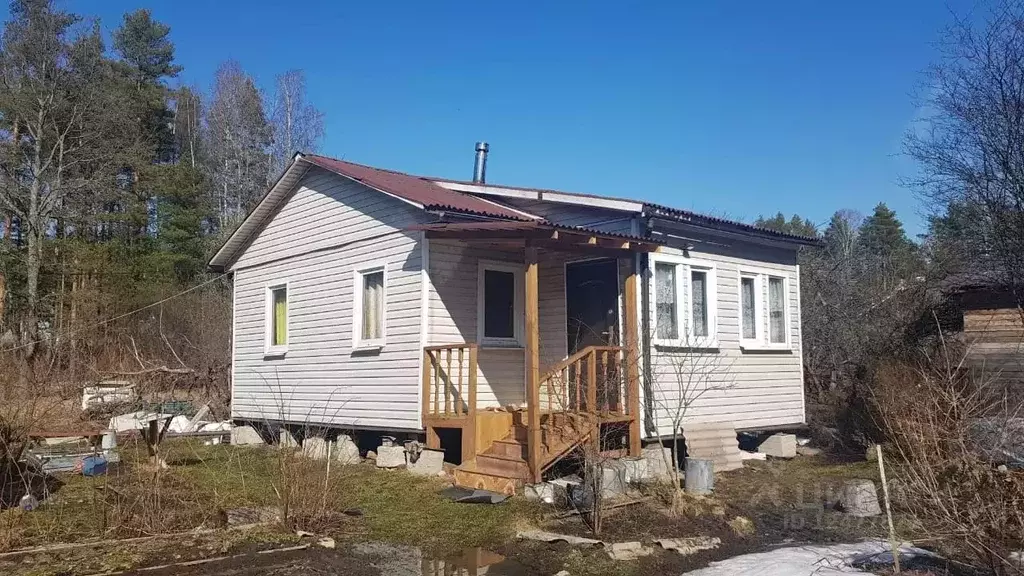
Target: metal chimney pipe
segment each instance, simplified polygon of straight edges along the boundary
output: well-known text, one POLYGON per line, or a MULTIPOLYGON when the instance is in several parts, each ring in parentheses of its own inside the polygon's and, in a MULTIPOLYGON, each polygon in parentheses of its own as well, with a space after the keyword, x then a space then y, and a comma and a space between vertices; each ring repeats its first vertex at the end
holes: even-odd
POLYGON ((473 176, 473 182, 482 184, 486 182, 486 165, 489 146, 487 142, 477 142, 475 148, 476 153, 473 176))

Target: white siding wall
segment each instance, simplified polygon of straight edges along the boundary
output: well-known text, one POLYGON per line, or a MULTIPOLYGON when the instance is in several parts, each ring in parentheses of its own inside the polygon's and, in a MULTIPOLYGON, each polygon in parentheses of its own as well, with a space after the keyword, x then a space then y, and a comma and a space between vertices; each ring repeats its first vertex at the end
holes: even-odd
MULTIPOLYGON (((456 241, 431 240, 430 245, 429 265, 432 288, 429 303, 429 343, 437 345, 477 341, 478 283, 479 260, 500 261, 523 265, 524 259, 522 251, 509 251, 463 244, 456 241)), ((542 251, 539 272, 539 297, 541 372, 565 357, 566 343, 566 327, 564 284, 564 257, 556 253, 542 251)), ((523 348, 480 348, 478 356, 478 400, 480 407, 525 404, 525 365, 523 348)))
POLYGON ((400 231, 424 217, 422 212, 402 202, 325 171, 316 170, 308 174, 292 197, 235 265, 235 301, 232 418, 394 429, 418 429, 420 425, 419 387, 421 272, 420 234, 400 231), (379 353, 356 353, 352 351, 353 270, 386 263, 386 344, 379 353), (266 286, 287 280, 289 287, 288 351, 282 358, 264 357, 266 286))
MULTIPOLYGON (((419 234, 402 232, 409 225, 428 220, 428 216, 406 203, 316 168, 305 177, 291 199, 246 250, 235 266, 232 417, 242 419, 270 419, 344 426, 415 430, 420 428, 420 395, 422 248, 419 234), (360 354, 352 351, 353 269, 387 264, 387 343, 380 353, 360 354), (284 358, 264 357, 266 286, 285 281, 289 283, 289 347, 284 358)), ((719 350, 700 359, 703 366, 714 365, 713 386, 723 388, 704 394, 687 412, 691 421, 732 421, 739 429, 796 424, 804 421, 800 345, 799 279, 796 266, 741 250, 722 254, 690 253, 696 259, 716 263, 719 350), (756 353, 739 349, 739 269, 749 266, 776 271, 789 277, 791 349, 756 353)), ((453 241, 429 241, 429 271, 427 319, 428 345, 473 342, 477 339, 478 262, 483 259, 523 264, 523 251, 473 247, 453 241)), ((566 356, 564 263, 578 256, 542 251, 539 306, 542 372, 566 356)), ((481 407, 524 403, 524 361, 522 349, 482 348, 479 357, 479 399, 481 407)), ((677 350, 654 347, 651 351, 657 434, 671 433, 670 409, 681 394, 672 369, 687 356, 677 350)), ((617 232, 630 232, 631 220, 620 212, 567 205, 512 201, 517 206, 564 224, 589 226, 617 232)))
MULTIPOLYGON (((683 398, 694 398, 700 390, 707 390, 686 410, 684 422, 732 422, 738 429, 800 424, 804 422, 798 268, 794 265, 716 254, 708 254, 691 251, 690 256, 696 260, 714 263, 716 269, 717 329, 719 349, 698 352, 684 352, 678 349, 655 346, 651 349, 652 378, 648 385, 652 391, 654 415, 659 435, 671 435, 673 420, 683 398), (740 314, 739 275, 741 269, 765 270, 787 277, 791 343, 788 349, 767 351, 745 351, 740 348, 740 314), (685 384, 692 376, 693 384, 685 384)), ((681 254, 678 250, 666 249, 669 254, 681 254)), ((685 274, 682 281, 689 282, 685 274)))

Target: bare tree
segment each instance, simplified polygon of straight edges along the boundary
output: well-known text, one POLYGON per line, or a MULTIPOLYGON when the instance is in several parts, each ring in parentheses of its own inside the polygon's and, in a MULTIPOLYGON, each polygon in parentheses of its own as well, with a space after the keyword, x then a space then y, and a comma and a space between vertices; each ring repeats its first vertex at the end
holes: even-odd
MULTIPOLYGON (((971 252, 966 260, 980 272, 998 271, 1001 281, 1012 287, 1019 287, 1024 281, 1024 65, 1024 6, 1019 2, 1007 0, 996 7, 980 25, 970 15, 958 19, 946 32, 941 61, 932 67, 921 109, 927 113, 906 138, 906 153, 920 164, 919 176, 909 181, 937 214, 961 212, 965 232, 957 236, 959 249, 971 252)), ((1024 303, 1024 294, 1016 290, 1017 303, 1024 303)))
POLYGON ((261 96, 252 77, 245 73, 237 62, 230 61, 221 65, 216 74, 215 87, 207 119, 209 133, 207 159, 212 180, 216 190, 216 199, 222 226, 237 220, 247 212, 263 192, 268 180, 272 131, 265 115, 261 96))
MULTIPOLYGON (((39 280, 44 240, 75 193, 111 184, 119 153, 135 143, 131 137, 120 137, 113 111, 120 108, 104 78, 102 43, 98 26, 76 35, 73 29, 80 19, 72 14, 54 10, 46 0, 24 0, 12 3, 12 20, 5 25, 0 52, 0 135, 0 207, 14 215, 19 222, 19 234, 26 239, 26 301, 23 336, 26 341, 34 342, 38 331, 40 299, 39 280)), ((30 356, 33 347, 26 348, 30 356)))
POLYGON ((277 77, 276 89, 271 108, 271 118, 274 134, 274 141, 272 149, 272 178, 284 168, 295 153, 300 151, 317 152, 324 134, 324 116, 313 104, 307 102, 305 76, 303 70, 293 69, 277 77))
POLYGON ((667 438, 670 442, 673 458, 664 457, 673 487, 672 510, 677 510, 683 491, 679 464, 672 461, 675 455, 681 454, 685 443, 684 430, 687 422, 692 420, 691 410, 707 395, 730 389, 735 385, 729 370, 732 363, 720 350, 701 347, 699 343, 684 339, 680 346, 670 350, 659 350, 646 375, 654 406, 653 416, 661 429, 666 423, 670 428, 667 438))
POLYGON ((180 161, 186 162, 193 168, 198 168, 201 160, 201 149, 203 106, 200 92, 188 87, 183 87, 176 92, 175 100, 174 128, 177 152, 180 161))

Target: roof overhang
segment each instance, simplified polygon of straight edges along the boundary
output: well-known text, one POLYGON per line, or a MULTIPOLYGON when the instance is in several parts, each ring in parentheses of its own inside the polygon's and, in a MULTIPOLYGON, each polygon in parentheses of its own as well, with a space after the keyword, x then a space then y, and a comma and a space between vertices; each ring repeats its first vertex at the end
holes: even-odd
POLYGON ((448 189, 466 193, 533 200, 592 207, 635 213, 641 213, 645 204, 633 200, 569 193, 550 190, 532 189, 442 180, 432 180, 435 184, 448 189))
POLYGON ((310 164, 304 161, 302 154, 297 153, 289 165, 267 191, 253 210, 232 233, 211 259, 208 265, 211 270, 221 272, 229 269, 252 240, 274 215, 281 201, 288 196, 309 169, 310 164))
POLYGON ((788 234, 766 229, 751 225, 653 205, 648 205, 645 213, 651 233, 655 235, 662 235, 696 229, 715 236, 775 247, 793 249, 803 246, 822 246, 821 239, 788 234))
POLYGON ((442 222, 410 226, 407 230, 424 232, 428 238, 455 239, 472 243, 480 243, 510 248, 536 246, 549 249, 614 256, 618 257, 628 254, 658 252, 664 243, 650 239, 604 232, 576 227, 555 225, 547 222, 529 221, 493 221, 489 222, 442 222))

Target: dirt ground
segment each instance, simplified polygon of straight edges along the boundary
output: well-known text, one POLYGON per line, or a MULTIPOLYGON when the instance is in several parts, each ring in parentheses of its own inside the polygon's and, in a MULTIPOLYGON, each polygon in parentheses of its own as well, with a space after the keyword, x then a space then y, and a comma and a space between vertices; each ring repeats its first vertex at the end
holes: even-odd
POLYGON ((667 494, 651 489, 630 497, 640 502, 605 512, 604 530, 597 538, 607 542, 640 541, 651 547, 656 539, 711 535, 723 541, 717 549, 686 556, 657 549, 653 554, 630 562, 612 561, 602 549, 516 540, 516 531, 532 528, 594 537, 577 516, 558 517, 558 511, 515 498, 501 505, 456 504, 436 495, 446 485, 443 479, 415 477, 403 471, 382 471, 366 464, 334 471, 329 484, 318 479, 316 470, 301 470, 302 485, 328 486, 328 493, 292 494, 293 507, 312 497, 323 505, 307 509, 318 514, 305 528, 336 540, 336 549, 316 547, 316 537, 299 537, 291 530, 268 526, 245 529, 223 529, 225 510, 239 506, 265 506, 278 504, 288 471, 275 450, 181 444, 168 449, 169 467, 155 489, 147 483, 141 494, 129 493, 136 481, 131 458, 108 478, 100 480, 69 476, 38 512, 0 511, 0 573, 37 576, 124 573, 155 567, 139 574, 277 574, 445 574, 445 567, 490 566, 488 574, 550 575, 566 569, 574 576, 681 574, 716 560, 791 543, 852 542, 885 534, 882 519, 855 520, 831 508, 838 486, 847 478, 876 478, 877 470, 872 463, 836 463, 820 458, 800 457, 790 461, 748 462, 744 469, 719 475, 713 497, 686 499, 675 514, 666 509, 667 494), (82 543, 104 539, 108 544, 12 553, 21 548, 82 543), (153 508, 158 512, 140 515, 137 510, 153 508))

